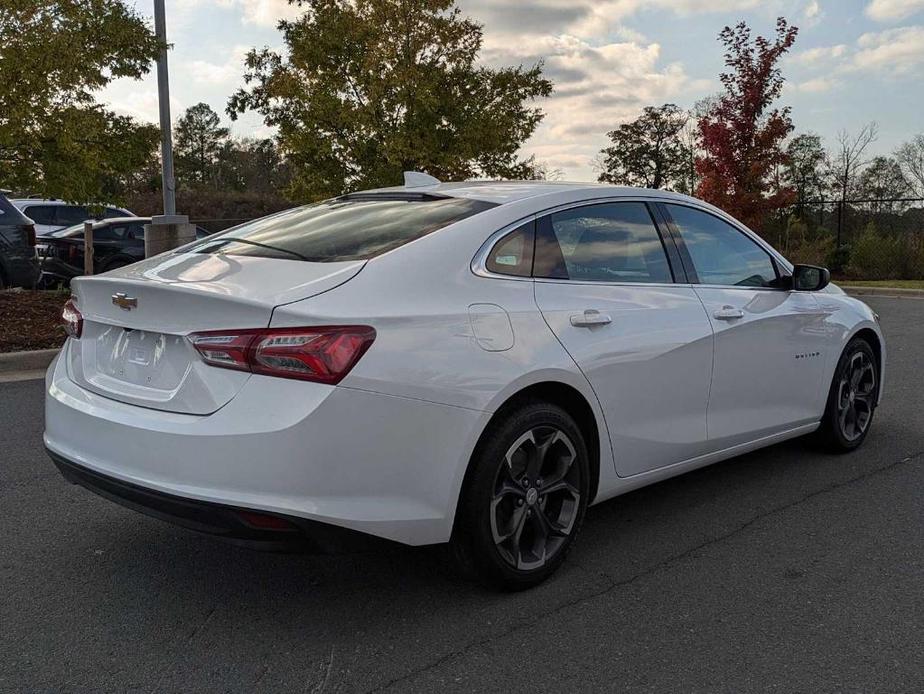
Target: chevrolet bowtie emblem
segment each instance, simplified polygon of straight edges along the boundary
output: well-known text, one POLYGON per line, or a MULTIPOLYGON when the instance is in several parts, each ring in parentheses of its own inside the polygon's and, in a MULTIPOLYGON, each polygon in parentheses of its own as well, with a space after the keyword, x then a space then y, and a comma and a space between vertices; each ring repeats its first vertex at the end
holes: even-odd
POLYGON ((136 298, 130 297, 123 293, 117 293, 112 296, 112 303, 117 306, 125 310, 129 311, 138 306, 138 302, 136 298))

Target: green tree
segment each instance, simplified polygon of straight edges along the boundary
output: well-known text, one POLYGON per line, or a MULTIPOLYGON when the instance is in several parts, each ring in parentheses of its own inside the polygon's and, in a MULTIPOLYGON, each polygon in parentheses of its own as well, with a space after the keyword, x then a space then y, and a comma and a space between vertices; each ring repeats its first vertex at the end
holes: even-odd
POLYGON ((80 201, 95 201, 122 187, 121 180, 148 162, 157 144, 158 129, 113 113, 96 103, 95 93, 114 79, 125 77, 138 78, 147 72, 160 47, 145 20, 118 0, 5 0, 0 17, 0 182, 0 186, 80 201))
POLYGON ((272 139, 262 139, 243 138, 226 140, 223 144, 218 154, 216 185, 219 189, 225 190, 229 189, 260 194, 277 194, 287 188, 291 181, 290 168, 272 139))
POLYGON ((665 104, 659 107, 646 107, 640 117, 631 122, 623 124, 608 133, 612 144, 601 151, 601 171, 597 180, 616 184, 652 188, 687 187, 689 174, 689 145, 684 139, 690 135, 683 130, 689 121, 689 114, 673 104, 665 104))
POLYGON ((220 154, 229 137, 229 129, 220 125, 220 118, 208 104, 200 102, 188 108, 177 121, 174 127, 174 147, 176 163, 176 174, 178 185, 202 186, 214 181, 217 176, 217 165, 220 154))
POLYGON ((542 63, 529 67, 488 68, 476 62, 482 45, 482 26, 462 16, 452 0, 302 0, 306 12, 297 19, 279 23, 287 49, 284 54, 267 49, 251 51, 246 58, 245 86, 231 97, 227 111, 233 118, 251 108, 261 114, 268 125, 278 128, 278 141, 294 173, 292 193, 299 198, 317 199, 349 190, 400 183, 402 170, 423 170, 443 179, 463 179, 477 176, 518 178, 530 175, 533 164, 518 157, 519 146, 534 132, 544 114, 529 103, 552 92, 552 82, 542 77, 542 63))
POLYGON ((871 160, 869 164, 860 174, 858 183, 859 193, 862 198, 871 200, 870 209, 875 212, 888 211, 895 209, 901 209, 902 204, 889 201, 894 199, 905 197, 909 191, 909 184, 904 175, 898 161, 894 157, 877 156, 871 160))
POLYGON ((924 133, 917 135, 898 149, 895 155, 901 166, 906 178, 920 196, 924 196, 924 133))
POLYGON ((819 135, 812 133, 805 133, 797 136, 790 141, 786 150, 786 159, 784 177, 784 183, 795 191, 796 203, 801 212, 806 202, 818 199, 823 196, 825 189, 825 182, 827 157, 819 135))

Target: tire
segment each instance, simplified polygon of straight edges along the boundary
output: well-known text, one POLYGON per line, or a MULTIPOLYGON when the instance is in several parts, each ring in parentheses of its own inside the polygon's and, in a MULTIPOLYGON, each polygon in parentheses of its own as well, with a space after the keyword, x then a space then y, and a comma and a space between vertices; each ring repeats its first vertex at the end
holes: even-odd
POLYGON ((588 454, 581 432, 571 416, 557 405, 539 401, 529 401, 490 425, 473 457, 463 487, 449 550, 458 571, 467 577, 472 577, 493 588, 511 591, 523 590, 538 585, 555 572, 564 561, 582 526, 590 489, 588 454))
POLYGON ((857 449, 864 441, 872 425, 878 398, 880 382, 878 360, 870 344, 864 338, 854 338, 846 346, 838 362, 829 391, 825 412, 816 439, 827 449, 833 452, 847 452, 857 449))

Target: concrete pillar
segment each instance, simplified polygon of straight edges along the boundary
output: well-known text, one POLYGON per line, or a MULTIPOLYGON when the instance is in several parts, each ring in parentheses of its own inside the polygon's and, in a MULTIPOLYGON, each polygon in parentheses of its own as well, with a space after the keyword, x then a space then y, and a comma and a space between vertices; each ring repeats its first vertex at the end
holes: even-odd
POLYGON ((187 215, 162 215, 152 217, 152 223, 145 226, 145 257, 150 257, 173 249, 195 240, 196 236, 195 226, 189 223, 187 215))

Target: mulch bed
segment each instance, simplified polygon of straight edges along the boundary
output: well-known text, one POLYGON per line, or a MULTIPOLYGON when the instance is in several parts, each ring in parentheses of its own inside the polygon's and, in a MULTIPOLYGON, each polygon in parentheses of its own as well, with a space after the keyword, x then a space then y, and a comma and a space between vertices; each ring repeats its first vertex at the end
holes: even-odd
POLYGON ((66 337, 60 319, 63 306, 70 296, 69 292, 8 290, 0 292, 0 352, 7 352, 61 347, 66 337))

